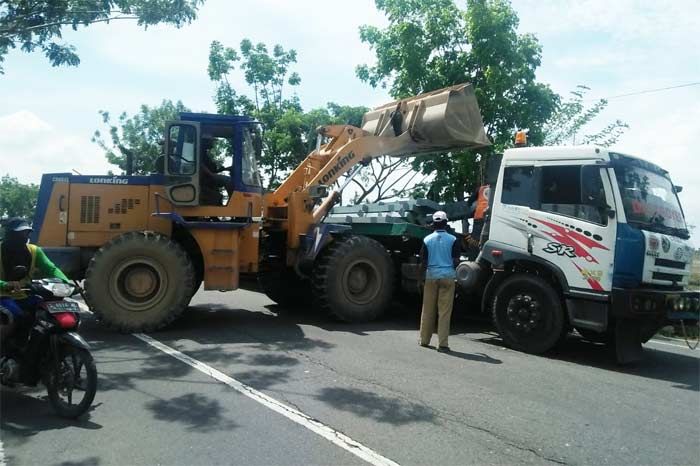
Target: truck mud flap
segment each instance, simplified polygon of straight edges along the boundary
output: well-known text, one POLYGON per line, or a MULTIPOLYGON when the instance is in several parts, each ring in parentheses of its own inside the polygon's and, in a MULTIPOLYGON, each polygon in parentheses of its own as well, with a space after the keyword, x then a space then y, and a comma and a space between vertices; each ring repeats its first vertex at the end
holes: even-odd
POLYGON ((617 321, 615 331, 615 341, 616 359, 619 364, 629 364, 640 361, 643 357, 643 353, 641 333, 640 322, 627 319, 621 319, 617 321))

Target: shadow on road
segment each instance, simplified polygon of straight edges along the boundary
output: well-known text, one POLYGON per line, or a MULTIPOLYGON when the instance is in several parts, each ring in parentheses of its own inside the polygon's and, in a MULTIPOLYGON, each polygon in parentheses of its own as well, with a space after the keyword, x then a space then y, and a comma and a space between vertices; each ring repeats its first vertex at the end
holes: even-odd
POLYGON ((337 388, 324 388, 315 398, 337 409, 349 412, 362 417, 369 418, 379 422, 397 425, 420 422, 434 422, 435 416, 433 410, 426 406, 397 398, 389 398, 381 396, 373 392, 357 389, 337 388))
MULTIPOLYGON (((543 355, 529 357, 540 357, 555 360, 559 360, 635 376, 671 382, 674 388, 678 388, 695 391, 700 391, 700 363, 697 357, 653 348, 648 346, 644 347, 643 359, 635 364, 627 365, 619 365, 616 361, 613 347, 600 343, 593 343, 571 334, 568 338, 551 351, 543 355)), ((485 343, 500 346, 504 345, 503 341, 497 336, 491 336, 477 340, 485 343)))
MULTIPOLYGON (((3 387, 0 393, 0 427, 3 432, 11 435, 3 435, 3 441, 6 447, 12 447, 30 441, 33 436, 41 432, 66 429, 78 429, 93 430, 102 429, 101 425, 90 421, 90 415, 88 414, 77 420, 71 420, 58 417, 52 410, 46 396, 35 397, 43 391, 33 390, 31 394, 26 391, 15 391, 3 387)), ((93 405, 90 411, 94 410, 97 406, 93 405)))
POLYGON ((223 416, 224 409, 218 401, 197 393, 191 393, 167 400, 163 399, 154 400, 146 404, 146 408, 152 412, 155 419, 170 422, 176 422, 185 425, 189 431, 206 433, 221 430, 232 430, 240 426, 223 416))
POLYGON ((89 457, 82 460, 74 461, 65 461, 57 465, 59 466, 98 466, 100 463, 100 459, 97 457, 89 457))

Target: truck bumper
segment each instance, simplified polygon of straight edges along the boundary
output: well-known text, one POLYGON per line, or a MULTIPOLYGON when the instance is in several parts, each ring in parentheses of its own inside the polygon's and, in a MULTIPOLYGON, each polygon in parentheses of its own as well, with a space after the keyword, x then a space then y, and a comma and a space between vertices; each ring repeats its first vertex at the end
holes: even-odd
POLYGON ((613 288, 610 307, 612 315, 618 318, 633 319, 668 320, 698 320, 700 315, 700 292, 690 291, 674 291, 658 290, 613 288))

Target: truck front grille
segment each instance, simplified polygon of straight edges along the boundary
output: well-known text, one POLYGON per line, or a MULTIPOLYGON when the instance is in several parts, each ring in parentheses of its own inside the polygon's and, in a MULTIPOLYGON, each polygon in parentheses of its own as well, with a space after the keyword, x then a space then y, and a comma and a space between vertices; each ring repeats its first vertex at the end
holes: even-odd
POLYGON ((678 269, 685 270, 686 266, 685 262, 676 261, 667 259, 657 258, 654 265, 662 267, 678 269))
POLYGON ((670 282, 678 283, 682 282, 684 277, 681 275, 667 273, 661 272, 652 272, 652 279, 657 280, 672 281, 670 282))

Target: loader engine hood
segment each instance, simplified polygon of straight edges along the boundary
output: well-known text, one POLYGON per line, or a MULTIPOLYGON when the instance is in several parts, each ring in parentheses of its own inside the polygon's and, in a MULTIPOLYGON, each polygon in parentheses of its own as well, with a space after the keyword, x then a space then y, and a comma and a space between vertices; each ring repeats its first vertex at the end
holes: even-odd
POLYGON ((482 119, 473 88, 470 84, 461 84, 392 102, 376 108, 363 116, 362 130, 375 136, 391 138, 393 143, 387 145, 386 155, 410 155, 454 149, 473 149, 492 145, 485 133, 482 119))

